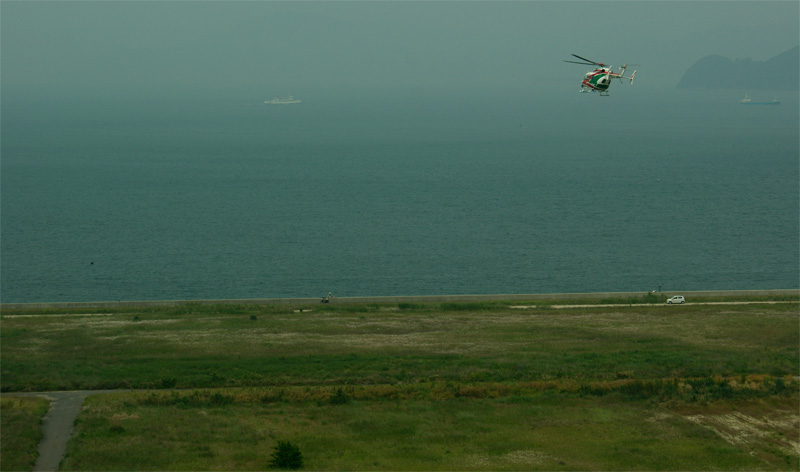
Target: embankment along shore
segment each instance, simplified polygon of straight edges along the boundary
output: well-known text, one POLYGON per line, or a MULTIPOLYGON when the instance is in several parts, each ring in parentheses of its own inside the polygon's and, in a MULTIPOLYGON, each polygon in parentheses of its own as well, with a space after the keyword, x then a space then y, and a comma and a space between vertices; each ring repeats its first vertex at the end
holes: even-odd
MULTIPOLYGON (((508 294, 446 295, 396 296, 354 297, 333 297, 330 302, 340 304, 354 304, 375 303, 382 304, 498 301, 574 300, 599 300, 613 298, 627 298, 641 296, 646 292, 599 292, 591 293, 508 294)), ((224 305, 302 305, 319 303, 322 297, 313 298, 273 298, 249 299, 169 300, 126 301, 62 302, 0 303, 0 312, 23 310, 87 308, 138 307, 177 306, 187 304, 224 305)), ((667 291, 659 293, 665 296, 684 295, 688 300, 718 297, 745 297, 800 296, 800 289, 777 289, 773 290, 728 290, 706 291, 667 291)))

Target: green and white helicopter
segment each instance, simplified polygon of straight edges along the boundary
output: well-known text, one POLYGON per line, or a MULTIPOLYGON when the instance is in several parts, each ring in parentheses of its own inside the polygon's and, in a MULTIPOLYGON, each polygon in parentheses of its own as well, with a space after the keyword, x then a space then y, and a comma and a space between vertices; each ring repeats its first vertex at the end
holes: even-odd
POLYGON ((618 72, 614 72, 610 65, 593 61, 574 54, 571 55, 585 62, 569 61, 564 62, 586 65, 592 65, 597 66, 594 70, 586 73, 581 83, 581 93, 594 92, 600 92, 600 96, 609 96, 608 90, 612 79, 616 78, 621 79, 629 79, 632 85, 636 70, 628 77, 623 76, 629 64, 625 64, 618 68, 618 72))

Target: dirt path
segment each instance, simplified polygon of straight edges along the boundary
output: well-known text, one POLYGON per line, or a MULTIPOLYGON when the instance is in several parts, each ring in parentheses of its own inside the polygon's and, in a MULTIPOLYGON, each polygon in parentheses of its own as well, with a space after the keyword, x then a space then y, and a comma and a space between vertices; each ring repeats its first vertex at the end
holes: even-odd
POLYGON ((116 390, 99 390, 95 391, 72 391, 25 393, 8 393, 7 396, 35 396, 50 400, 50 407, 43 420, 43 438, 38 447, 39 456, 32 471, 56 471, 66 451, 67 444, 74 431, 74 422, 81 410, 82 405, 86 397, 97 394, 114 392, 116 390))

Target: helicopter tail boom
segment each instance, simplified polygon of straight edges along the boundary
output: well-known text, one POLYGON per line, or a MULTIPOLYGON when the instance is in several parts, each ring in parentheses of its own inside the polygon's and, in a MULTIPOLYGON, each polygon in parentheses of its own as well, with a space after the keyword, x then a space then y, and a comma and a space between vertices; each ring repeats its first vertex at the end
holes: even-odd
POLYGON ((629 65, 625 64, 623 66, 619 68, 619 73, 614 73, 613 76, 614 78, 618 78, 622 83, 622 79, 626 79, 630 80, 630 84, 632 84, 636 71, 635 69, 632 74, 628 77, 624 76, 626 70, 628 66, 629 65))

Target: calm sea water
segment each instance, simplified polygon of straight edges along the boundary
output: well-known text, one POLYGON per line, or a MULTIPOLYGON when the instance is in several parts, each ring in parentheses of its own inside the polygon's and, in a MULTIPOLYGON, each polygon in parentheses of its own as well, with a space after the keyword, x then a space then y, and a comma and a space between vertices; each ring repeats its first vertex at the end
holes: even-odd
POLYGON ((309 99, 297 106, 270 106, 252 102, 72 104, 3 104, 0 301, 9 302, 244 298, 352 296, 623 291, 749 289, 799 288, 800 189, 797 93, 777 107, 740 107, 736 93, 675 94, 655 96, 578 96, 566 102, 495 100, 398 101, 309 99))

